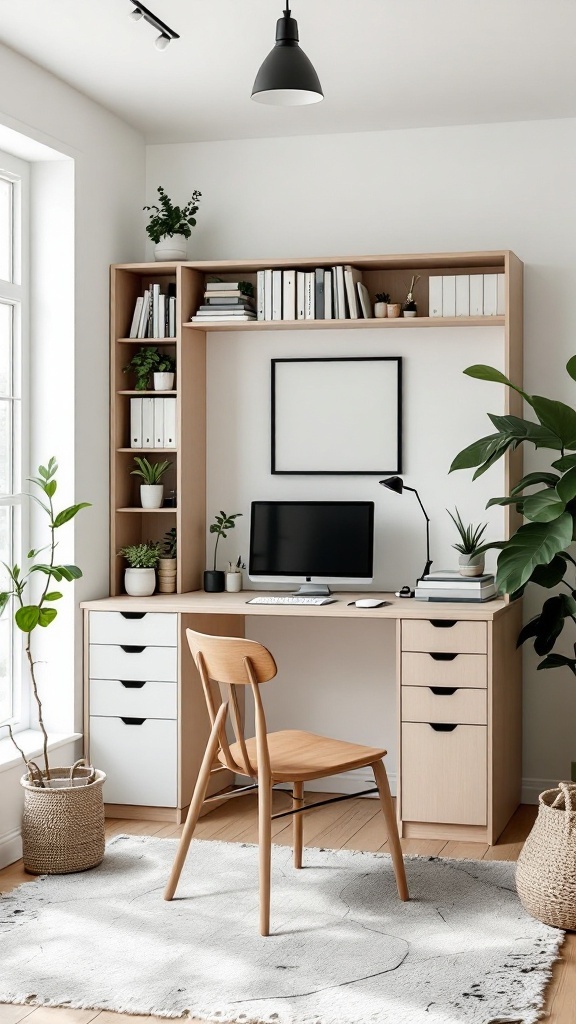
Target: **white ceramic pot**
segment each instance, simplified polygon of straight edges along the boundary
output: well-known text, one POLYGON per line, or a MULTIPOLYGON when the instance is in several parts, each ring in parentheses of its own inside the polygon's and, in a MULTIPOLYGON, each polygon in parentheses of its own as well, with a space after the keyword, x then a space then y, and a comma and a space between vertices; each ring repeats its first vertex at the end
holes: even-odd
POLYGON ((127 594, 131 596, 151 596, 154 592, 156 585, 156 574, 154 568, 127 568, 125 571, 125 589, 127 594))
POLYGON ((459 571, 461 575, 468 577, 478 576, 483 574, 484 570, 485 562, 484 554, 476 555, 461 554, 459 557, 459 571))
POLYGON ((162 484, 151 485, 143 484, 140 487, 141 504, 142 508, 154 509, 162 507, 163 495, 164 488, 162 484))
POLYGON ((225 577, 225 586, 226 592, 236 593, 241 591, 242 587, 242 572, 226 572, 225 577))
POLYGON ((154 254, 155 261, 175 261, 186 260, 187 256, 187 239, 181 235, 175 235, 173 237, 165 236, 155 245, 154 254))
POLYGON ((376 302, 374 306, 374 316, 377 318, 386 318, 388 314, 387 309, 387 303, 383 302, 376 302))
POLYGON ((173 389, 175 372, 154 372, 153 376, 154 390, 159 391, 168 391, 173 389))

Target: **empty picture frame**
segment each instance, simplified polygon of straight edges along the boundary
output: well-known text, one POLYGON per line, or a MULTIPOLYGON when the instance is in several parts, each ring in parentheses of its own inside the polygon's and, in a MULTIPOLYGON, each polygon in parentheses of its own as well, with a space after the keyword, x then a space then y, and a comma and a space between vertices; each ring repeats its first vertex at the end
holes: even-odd
POLYGON ((276 474, 304 474, 325 475, 368 474, 380 475, 401 473, 402 425, 401 390, 402 361, 400 357, 336 357, 332 358, 291 358, 271 360, 271 473, 276 474))

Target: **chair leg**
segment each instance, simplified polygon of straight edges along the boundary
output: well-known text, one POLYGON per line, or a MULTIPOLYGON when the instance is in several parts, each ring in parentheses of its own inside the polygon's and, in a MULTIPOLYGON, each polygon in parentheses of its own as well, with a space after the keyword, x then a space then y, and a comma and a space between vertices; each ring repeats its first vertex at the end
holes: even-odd
POLYGON ((168 901, 173 898, 194 832, 206 793, 208 786, 210 773, 219 743, 219 729, 226 715, 227 705, 222 703, 217 714, 208 742, 201 766, 174 863, 164 894, 164 899, 168 901))
POLYGON ((402 901, 408 900, 409 896, 405 873, 404 863, 395 814, 385 767, 381 760, 372 764, 372 768, 379 793, 380 801, 387 828, 392 860, 399 896, 402 901))
MULTIPOLYGON (((302 867, 303 833, 303 813, 293 815, 293 859, 294 867, 298 869, 302 867)), ((303 782, 294 782, 293 786, 292 805, 293 809, 301 808, 303 803, 303 782)))
POLYGON ((259 826, 258 830, 259 846, 259 876, 260 898, 260 935, 269 936, 270 918, 270 888, 271 866, 271 835, 272 787, 270 778, 264 779, 259 776, 258 783, 258 806, 259 826))

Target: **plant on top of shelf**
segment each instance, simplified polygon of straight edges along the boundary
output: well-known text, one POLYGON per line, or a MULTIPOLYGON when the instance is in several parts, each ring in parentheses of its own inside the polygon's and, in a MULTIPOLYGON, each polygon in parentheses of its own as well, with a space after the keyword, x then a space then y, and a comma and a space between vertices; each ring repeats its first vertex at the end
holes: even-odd
POLYGON ((162 508, 163 492, 164 488, 160 481, 172 463, 168 460, 152 463, 144 457, 134 457, 137 468, 130 471, 132 475, 140 476, 143 482, 140 487, 140 493, 142 508, 162 508))
POLYGON ((471 524, 465 526, 458 509, 455 507, 455 515, 447 509, 449 515, 456 527, 461 540, 451 546, 460 553, 459 563, 461 575, 481 575, 484 570, 484 552, 492 547, 491 543, 480 544, 487 528, 487 523, 475 525, 471 524))
MULTIPOLYGON (((133 372, 136 376, 135 390, 150 390, 150 379, 152 374, 173 374, 176 366, 176 359, 167 352, 160 353, 157 346, 142 346, 132 357, 130 361, 123 369, 124 373, 133 372)), ((155 388, 159 390, 168 390, 171 388, 155 388)))
POLYGON ((128 561, 128 567, 125 571, 125 591, 131 596, 149 596, 153 594, 156 586, 156 569, 160 558, 161 546, 161 541, 146 541, 138 544, 128 545, 122 548, 118 553, 128 561))
POLYGON ((208 592, 222 592, 224 589, 224 572, 216 570, 217 551, 220 538, 225 539, 228 531, 235 527, 235 519, 242 516, 242 512, 228 515, 220 509, 220 514, 215 516, 215 520, 210 526, 209 530, 211 534, 215 534, 216 538, 214 550, 213 569, 207 570, 204 574, 204 589, 208 592))
POLYGON ((146 230, 152 242, 156 245, 155 259, 177 260, 186 258, 186 246, 185 242, 191 235, 191 228, 196 225, 195 215, 199 208, 199 204, 202 194, 199 190, 194 190, 190 199, 183 208, 173 204, 163 187, 159 186, 157 190, 159 195, 159 205, 153 204, 142 208, 151 213, 146 230), (172 240, 180 238, 181 244, 172 240))

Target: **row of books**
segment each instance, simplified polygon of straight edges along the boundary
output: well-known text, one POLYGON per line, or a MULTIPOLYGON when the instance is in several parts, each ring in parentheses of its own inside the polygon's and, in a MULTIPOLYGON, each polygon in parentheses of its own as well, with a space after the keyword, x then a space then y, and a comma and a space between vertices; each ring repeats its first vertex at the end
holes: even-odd
POLYGON ((177 448, 176 405, 176 398, 163 398, 144 397, 130 399, 130 447, 136 449, 177 448))
POLYGON ((254 306, 253 287, 249 282, 241 281, 215 281, 206 283, 202 304, 190 319, 195 323, 238 322, 246 322, 257 319, 254 306))
POLYGON ((158 339, 176 337, 176 284, 169 284, 167 293, 161 292, 159 284, 150 284, 143 294, 137 298, 135 305, 129 336, 136 339, 153 338, 158 339))
POLYGON ((372 318, 372 307, 368 291, 363 283, 361 270, 349 265, 303 271, 299 270, 264 269, 257 272, 257 319, 261 321, 272 320, 316 320, 372 318))
POLYGON ((490 315, 504 315, 506 311, 505 274, 486 274, 430 276, 429 281, 429 317, 444 317, 490 315))
POLYGON ((443 570, 426 575, 418 581, 415 591, 415 597, 420 600, 439 602, 480 602, 489 600, 497 596, 497 592, 494 576, 490 574, 484 574, 473 577, 466 577, 461 575, 458 570, 443 570))

